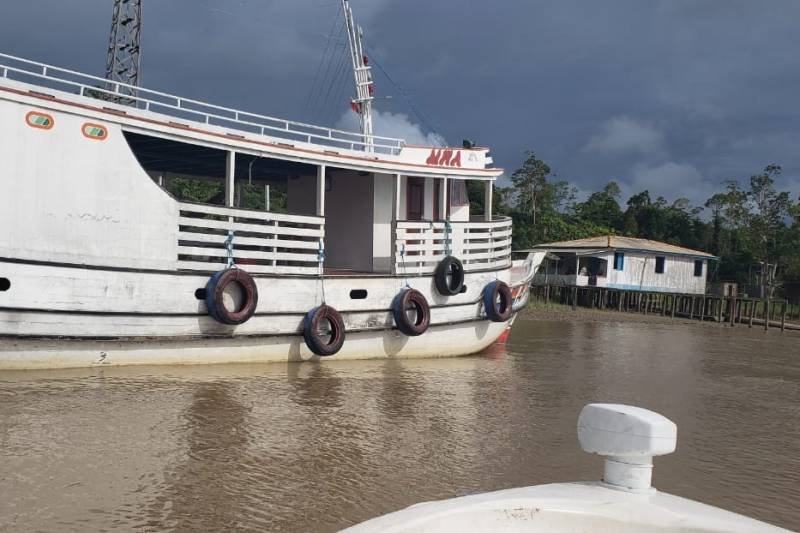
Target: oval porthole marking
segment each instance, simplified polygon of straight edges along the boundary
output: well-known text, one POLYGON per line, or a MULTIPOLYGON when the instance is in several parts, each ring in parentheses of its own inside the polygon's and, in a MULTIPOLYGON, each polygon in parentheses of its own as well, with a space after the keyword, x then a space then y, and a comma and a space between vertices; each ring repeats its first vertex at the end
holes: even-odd
POLYGON ((26 114, 26 123, 30 126, 34 128, 48 130, 54 126, 54 120, 51 115, 38 111, 31 111, 26 114))
POLYGON ((8 278, 0 277, 0 292, 4 292, 9 290, 11 286, 10 280, 8 278))
POLYGON ((98 124, 92 123, 84 123, 82 127, 82 132, 85 137, 95 140, 105 140, 108 135, 108 131, 106 127, 98 124))

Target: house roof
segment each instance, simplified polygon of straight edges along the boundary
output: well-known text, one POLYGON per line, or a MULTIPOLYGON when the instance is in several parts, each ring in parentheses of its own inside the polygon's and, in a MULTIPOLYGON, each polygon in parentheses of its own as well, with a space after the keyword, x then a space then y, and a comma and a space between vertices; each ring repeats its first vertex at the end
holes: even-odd
POLYGON ((634 251, 688 256, 700 258, 716 259, 715 255, 700 251, 646 239, 609 235, 580 239, 547 243, 534 246, 532 250, 546 250, 552 252, 565 252, 569 251, 578 252, 608 250, 634 251))

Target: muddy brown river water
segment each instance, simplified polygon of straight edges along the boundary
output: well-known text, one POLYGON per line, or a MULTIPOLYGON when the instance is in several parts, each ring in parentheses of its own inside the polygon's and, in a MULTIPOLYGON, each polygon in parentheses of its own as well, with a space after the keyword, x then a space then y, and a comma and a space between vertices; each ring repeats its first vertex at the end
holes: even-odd
POLYGON ((574 427, 580 407, 591 401, 632 403, 658 411, 678 423, 678 452, 655 461, 654 483, 659 489, 733 510, 792 529, 800 529, 800 335, 673 323, 665 324, 537 321, 523 317, 516 325, 506 349, 472 357, 449 359, 196 367, 98 368, 69 371, 0 373, 0 531, 196 530, 329 531, 421 501, 524 485, 600 478, 601 460, 580 452, 574 427))

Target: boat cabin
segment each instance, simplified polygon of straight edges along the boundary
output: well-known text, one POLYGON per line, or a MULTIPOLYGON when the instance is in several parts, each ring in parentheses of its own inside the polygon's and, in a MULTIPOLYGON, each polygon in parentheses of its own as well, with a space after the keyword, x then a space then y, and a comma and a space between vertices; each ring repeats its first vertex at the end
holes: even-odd
POLYGON ((246 265, 249 272, 306 275, 328 274, 429 275, 445 255, 454 255, 462 261, 465 271, 499 270, 510 266, 511 220, 492 215, 492 183, 503 171, 492 167, 487 148, 408 147, 402 140, 337 130, 254 114, 121 84, 0 53, 0 74, 4 81, 3 121, 19 125, 20 136, 4 147, 21 162, 20 178, 14 182, 13 197, 33 199, 53 216, 29 225, 30 212, 20 203, 4 214, 13 230, 2 247, 28 248, 46 233, 53 243, 41 243, 49 258, 81 264, 99 259, 137 268, 160 268, 214 272, 232 263, 246 265), (59 163, 62 177, 58 188, 36 186, 49 180, 48 168, 37 163, 44 153, 59 163), (466 188, 467 179, 482 182, 485 212, 473 212, 466 188), (75 212, 114 219, 114 234, 100 231, 75 217, 75 212), (151 190, 145 182, 155 183, 159 189, 151 190))

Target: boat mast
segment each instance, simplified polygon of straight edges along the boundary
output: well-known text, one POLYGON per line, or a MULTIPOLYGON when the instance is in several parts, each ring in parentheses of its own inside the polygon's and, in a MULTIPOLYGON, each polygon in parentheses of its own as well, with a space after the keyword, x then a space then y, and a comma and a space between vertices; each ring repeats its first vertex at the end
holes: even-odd
POLYGON ((342 5, 350 49, 356 89, 356 98, 351 101, 352 108, 359 116, 365 151, 370 152, 374 151, 372 115, 373 85, 371 71, 367 58, 364 53, 362 42, 363 32, 362 28, 354 23, 351 7, 348 0, 342 0, 342 5))

